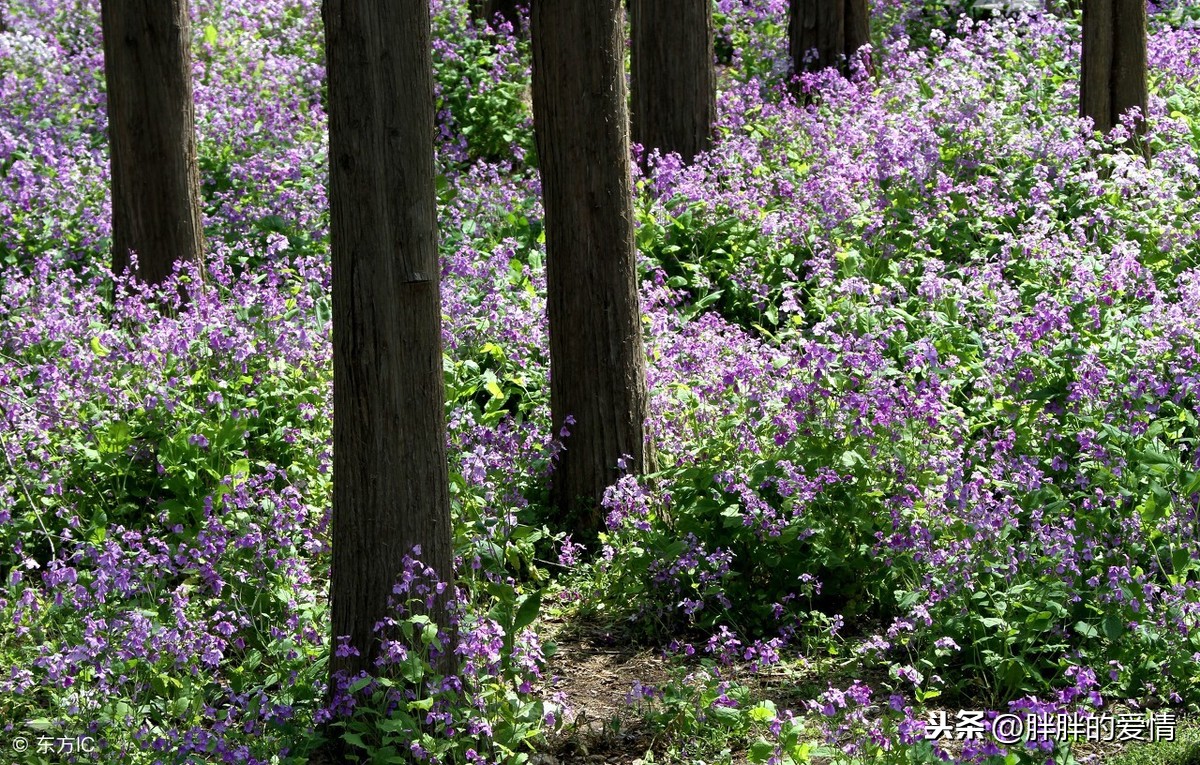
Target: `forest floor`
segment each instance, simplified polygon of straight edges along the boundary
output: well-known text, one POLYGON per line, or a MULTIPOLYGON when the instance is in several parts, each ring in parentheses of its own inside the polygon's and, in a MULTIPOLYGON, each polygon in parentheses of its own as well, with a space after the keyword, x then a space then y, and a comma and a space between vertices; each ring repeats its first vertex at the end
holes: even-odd
POLYGON ((550 659, 547 674, 555 691, 563 693, 571 706, 569 722, 553 743, 549 752, 534 760, 534 764, 553 765, 560 763, 618 763, 628 765, 641 762, 648 750, 653 750, 656 742, 654 733, 636 713, 629 699, 634 682, 659 687, 669 679, 671 666, 660 651, 640 646, 599 627, 562 622, 549 625, 553 630, 551 640, 558 650, 550 659))
MULTIPOLYGON (((647 713, 650 705, 638 703, 633 697, 635 687, 661 691, 684 665, 659 648, 647 647, 600 625, 559 620, 547 622, 545 636, 556 648, 548 663, 547 678, 553 691, 564 695, 570 708, 568 722, 546 750, 531 757, 531 765, 653 765, 672 743, 672 732, 660 717, 655 725, 647 713)), ((728 680, 752 687, 756 698, 773 699, 780 707, 800 710, 826 686, 849 683, 849 677, 842 677, 836 661, 800 662, 785 663, 754 672, 748 666, 732 668, 728 680)), ((1179 720, 1175 740, 1152 743, 1079 741, 1067 762, 1100 765, 1200 765, 1200 727, 1188 717, 1179 720)), ((743 765, 749 761, 733 740, 732 765, 743 765)), ((886 669, 879 667, 880 678, 867 678, 869 684, 882 680, 886 669)), ((1109 715, 1135 711, 1105 709, 1109 715)), ((818 756, 811 761, 819 765, 826 759, 818 756)), ((953 717, 957 710, 946 708, 947 715, 953 717)))

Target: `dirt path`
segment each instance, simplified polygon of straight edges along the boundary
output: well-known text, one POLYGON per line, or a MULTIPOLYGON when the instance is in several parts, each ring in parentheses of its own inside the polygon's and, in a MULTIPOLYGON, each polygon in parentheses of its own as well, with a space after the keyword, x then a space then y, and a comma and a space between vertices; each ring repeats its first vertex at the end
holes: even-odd
POLYGON ((628 700, 634 681, 656 686, 668 681, 667 665, 658 651, 636 647, 609 632, 562 623, 553 625, 551 641, 557 645, 557 652, 549 661, 549 675, 555 679, 554 690, 565 694, 571 712, 564 730, 552 743, 551 753, 535 758, 534 765, 553 765, 571 763, 630 765, 643 756, 654 743, 649 731, 645 730, 628 700))

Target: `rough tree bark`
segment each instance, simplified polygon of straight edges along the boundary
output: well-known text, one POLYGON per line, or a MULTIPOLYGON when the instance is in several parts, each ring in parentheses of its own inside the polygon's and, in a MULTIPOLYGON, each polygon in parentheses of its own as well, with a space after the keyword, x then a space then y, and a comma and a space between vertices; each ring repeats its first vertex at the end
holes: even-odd
POLYGON ((711 146, 711 131, 715 113, 715 90, 713 6, 711 0, 629 0, 631 23, 632 138, 649 152, 656 148, 665 153, 676 152, 687 162, 711 146))
POLYGON ((119 276, 130 268, 130 251, 137 253, 137 277, 146 283, 159 284, 170 275, 177 261, 203 265, 203 237, 191 77, 191 24, 186 0, 101 0, 112 195, 113 272, 119 276))
MULTIPOLYGON (((331 606, 333 642, 346 635, 359 656, 331 656, 330 673, 371 671, 380 646, 372 627, 383 617, 404 556, 420 544, 422 561, 436 570, 443 581, 452 582, 453 565, 446 454, 433 146, 434 114, 429 3, 388 0, 324 0, 328 78, 334 377, 334 424, 331 606)), ((435 605, 431 616, 445 628, 444 604, 435 605)))
POLYGON ((847 59, 870 41, 870 14, 867 0, 791 0, 789 20, 789 50, 795 72, 816 71, 836 65, 844 74, 848 73, 847 59), (808 58, 814 50, 816 56, 808 58))
MULTIPOLYGON (((843 51, 848 58, 864 46, 871 43, 870 12, 868 0, 845 0, 844 7, 844 15, 845 21, 843 51)), ((867 61, 868 70, 873 73, 874 69, 870 61, 867 61)))
MULTIPOLYGON (((1080 115, 1092 118, 1097 130, 1107 134, 1118 122, 1121 114, 1136 105, 1145 115, 1148 99, 1147 72, 1147 20, 1145 0, 1085 0, 1083 4, 1083 30, 1080 93, 1080 115)), ((1144 120, 1139 120, 1138 133, 1144 130, 1144 120)))
POLYGON ((628 454, 627 471, 637 474, 649 469, 653 455, 645 440, 644 423, 647 411, 645 356, 637 289, 626 86, 624 72, 624 21, 620 0, 534 0, 532 7, 533 107, 545 212, 551 376, 551 407, 555 433, 571 418, 575 419, 552 481, 552 495, 565 520, 573 521, 579 533, 592 537, 603 525, 599 502, 605 488, 622 474, 617 464, 628 454))

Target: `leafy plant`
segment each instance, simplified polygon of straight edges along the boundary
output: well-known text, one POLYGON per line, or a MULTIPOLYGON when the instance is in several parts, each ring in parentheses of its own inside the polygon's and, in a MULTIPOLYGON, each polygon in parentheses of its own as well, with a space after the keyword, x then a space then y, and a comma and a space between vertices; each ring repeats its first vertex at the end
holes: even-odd
POLYGON ((351 748, 351 759, 374 765, 409 762, 414 758, 447 763, 495 762, 516 764, 528 762, 532 746, 557 725, 559 708, 533 694, 533 685, 542 677, 543 653, 535 635, 529 628, 538 613, 538 596, 511 600, 511 590, 496 591, 497 603, 488 616, 469 615, 463 594, 452 600, 432 570, 424 567, 415 558, 407 557, 390 616, 381 623, 382 656, 375 673, 341 678, 329 709, 320 714, 351 748), (448 609, 448 628, 442 629, 427 616, 432 599, 442 599, 448 609), (445 671, 450 654, 461 669, 453 675, 445 671))
POLYGON ((434 17, 435 33, 444 38, 454 37, 456 45, 439 45, 434 47, 434 67, 437 108, 451 131, 464 138, 470 157, 493 160, 523 159, 532 163, 534 149, 529 65, 530 57, 528 38, 515 35, 511 29, 468 26, 463 16, 465 8, 452 6, 434 17))

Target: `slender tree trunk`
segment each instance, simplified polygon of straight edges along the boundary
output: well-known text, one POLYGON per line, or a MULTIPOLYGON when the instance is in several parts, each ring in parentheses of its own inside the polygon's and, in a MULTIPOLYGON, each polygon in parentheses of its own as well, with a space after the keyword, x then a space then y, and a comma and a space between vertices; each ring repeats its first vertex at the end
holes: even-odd
POLYGON ((711 132, 715 114, 714 27, 712 0, 631 0, 632 127, 633 141, 642 145, 647 153, 656 148, 665 153, 676 152, 687 162, 711 146, 711 132))
POLYGON ((844 73, 848 73, 848 59, 862 47, 870 42, 870 15, 867 0, 790 0, 789 46, 795 72, 816 71, 835 65, 844 73))
MULTIPOLYGON (((332 527, 332 632, 335 644, 344 635, 360 655, 331 657, 330 673, 371 671, 380 644, 372 627, 383 618, 405 555, 420 544, 422 561, 436 570, 443 581, 452 582, 453 561, 447 473, 433 146, 434 112, 429 3, 388 0, 324 0, 330 129, 330 178, 334 371, 334 479, 332 527)), ((446 629, 444 602, 432 608, 431 617, 446 629)))
POLYGON ((118 276, 130 268, 130 251, 138 256, 137 276, 146 283, 159 284, 170 275, 177 260, 203 265, 202 227, 191 77, 191 24, 186 0, 101 0, 112 191, 113 270, 118 276))
POLYGON ((1117 123, 1121 114, 1133 107, 1138 107, 1144 117, 1138 122, 1137 133, 1142 133, 1145 127, 1144 118, 1148 101, 1147 70, 1146 8, 1144 0, 1085 0, 1083 6, 1083 38, 1080 91, 1080 116, 1091 117, 1097 130, 1107 134, 1117 123))
POLYGON ((644 472, 653 461, 643 433, 647 407, 645 356, 637 289, 626 85, 624 71, 624 23, 620 0, 534 0, 531 17, 534 115, 545 211, 551 375, 551 407, 555 433, 574 418, 551 485, 556 504, 582 535, 593 535, 603 526, 599 503, 605 488, 622 474, 617 464, 628 454, 627 471, 644 472))

